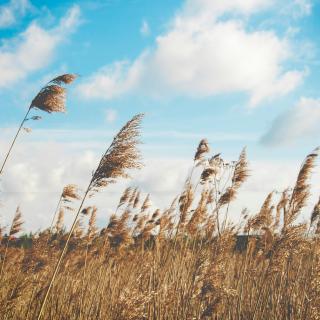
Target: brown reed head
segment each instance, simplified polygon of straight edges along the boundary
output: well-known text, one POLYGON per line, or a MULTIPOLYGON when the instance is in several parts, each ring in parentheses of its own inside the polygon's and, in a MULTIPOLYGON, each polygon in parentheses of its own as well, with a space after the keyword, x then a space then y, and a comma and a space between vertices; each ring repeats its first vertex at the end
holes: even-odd
POLYGON ((62 231, 64 222, 64 209, 62 208, 60 208, 57 220, 55 226, 55 231, 58 233, 62 231))
POLYGON ((142 212, 147 210, 147 209, 151 207, 150 195, 148 194, 145 199, 141 207, 141 210, 142 212))
POLYGON ((71 84, 78 76, 75 74, 63 74, 51 80, 50 83, 53 83, 58 85, 67 84, 71 84))
POLYGON ((133 203, 133 208, 136 208, 138 205, 140 201, 140 191, 137 191, 136 196, 133 203))
POLYGON ((94 174, 90 186, 90 190, 96 191, 100 188, 116 182, 116 179, 121 177, 126 178, 130 177, 127 171, 130 169, 139 169, 142 167, 141 160, 141 154, 137 147, 140 142, 139 138, 140 134, 140 127, 143 116, 143 114, 138 114, 131 119, 119 132, 114 138, 113 141, 101 159, 99 165, 94 174))
POLYGON ((240 187, 243 182, 248 178, 249 174, 247 158, 246 153, 246 148, 244 148, 241 152, 238 160, 235 166, 234 173, 232 179, 232 183, 238 187, 240 187))
POLYGON ((180 219, 180 224, 182 224, 182 225, 186 222, 188 213, 188 211, 190 208, 194 199, 194 195, 192 183, 188 182, 185 184, 185 188, 183 192, 180 196, 179 199, 180 219))
POLYGON ((246 224, 245 231, 247 232, 251 230, 261 230, 265 228, 269 229, 270 228, 273 221, 272 210, 273 212, 272 200, 273 192, 269 193, 264 202, 259 212, 252 218, 247 221, 247 226, 246 224))
POLYGON ((81 214, 84 216, 89 216, 89 215, 92 211, 93 207, 91 206, 87 206, 89 207, 86 207, 81 210, 81 214))
POLYGON ((315 222, 320 216, 320 197, 318 201, 315 205, 312 212, 310 220, 310 224, 313 225, 315 222))
POLYGON ((227 204, 234 200, 236 197, 238 189, 241 187, 242 183, 246 180, 249 175, 247 158, 246 157, 246 149, 244 148, 241 152, 238 160, 235 165, 233 174, 232 178, 232 182, 231 186, 227 187, 225 192, 222 195, 219 200, 219 205, 222 206, 227 204))
POLYGON ((9 234, 9 237, 13 236, 18 233, 22 230, 22 226, 24 223, 24 222, 22 218, 22 214, 19 206, 18 206, 15 213, 11 226, 9 234))
POLYGON ((96 225, 97 215, 97 207, 94 206, 91 212, 91 214, 88 225, 87 236, 89 240, 92 240, 94 238, 97 233, 98 229, 96 225))
POLYGON ((79 190, 79 188, 74 184, 69 184, 65 186, 62 193, 62 199, 65 201, 70 201, 72 199, 80 199, 80 195, 78 194, 79 190))
POLYGON ((320 148, 316 148, 306 157, 302 165, 297 178, 296 183, 291 196, 290 203, 290 209, 287 216, 285 220, 285 227, 289 225, 294 221, 301 210, 306 204, 307 200, 310 195, 310 185, 309 180, 315 165, 316 160, 319 154, 320 148))
POLYGON ((138 192, 138 187, 135 187, 132 192, 128 201, 128 205, 133 207, 136 196, 139 191, 138 192))
POLYGON ((208 139, 202 139, 199 144, 195 154, 194 159, 195 161, 200 160, 201 160, 204 155, 205 154, 209 152, 210 148, 209 149, 209 144, 207 140, 208 139))
POLYGON ((66 89, 61 85, 66 84, 71 84, 75 79, 77 75, 71 74, 65 74, 55 78, 49 82, 46 86, 41 89, 40 91, 32 101, 29 109, 34 108, 39 109, 46 112, 50 113, 55 112, 65 112, 66 110, 65 104, 66 94, 66 89))
POLYGON ((117 207, 118 208, 119 208, 124 204, 130 199, 132 189, 131 187, 127 187, 124 191, 120 198, 119 203, 117 207))

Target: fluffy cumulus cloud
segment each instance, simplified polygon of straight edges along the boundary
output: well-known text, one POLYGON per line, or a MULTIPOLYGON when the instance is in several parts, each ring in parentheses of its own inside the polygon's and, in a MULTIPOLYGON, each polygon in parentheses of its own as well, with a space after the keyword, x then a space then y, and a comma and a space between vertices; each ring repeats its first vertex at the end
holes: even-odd
POLYGON ((75 28, 78 25, 80 16, 80 8, 77 6, 72 6, 63 18, 59 21, 58 25, 51 29, 45 29, 35 22, 31 23, 26 30, 14 38, 6 40, 6 41, 0 48, 0 68, 1 72, 0 77, 0 88, 7 87, 24 78, 29 74, 46 66, 51 60, 57 47, 75 28))
POLYGON ((31 3, 27 0, 12 0, 6 4, 0 6, 0 28, 6 28, 11 26, 17 23, 17 20, 25 15, 27 11, 31 10, 33 8, 32 7, 31 3))
POLYGON ((319 138, 320 132, 319 128, 320 118, 320 99, 301 97, 294 107, 279 115, 273 122, 270 129, 265 133, 261 140, 263 144, 276 145, 293 144, 306 138, 317 137, 319 138))
POLYGON ((284 68, 284 64, 291 59, 290 42, 285 38, 281 38, 272 30, 247 30, 247 17, 272 5, 272 1, 266 0, 209 1, 205 0, 189 0, 171 22, 167 32, 157 37, 154 49, 146 49, 134 62, 124 61, 118 61, 99 70, 81 84, 78 89, 85 97, 111 99, 121 95, 133 92, 147 94, 154 96, 177 95, 198 96, 209 96, 223 93, 244 92, 250 96, 250 105, 255 106, 265 99, 286 94, 298 86, 304 76, 304 71, 284 68))

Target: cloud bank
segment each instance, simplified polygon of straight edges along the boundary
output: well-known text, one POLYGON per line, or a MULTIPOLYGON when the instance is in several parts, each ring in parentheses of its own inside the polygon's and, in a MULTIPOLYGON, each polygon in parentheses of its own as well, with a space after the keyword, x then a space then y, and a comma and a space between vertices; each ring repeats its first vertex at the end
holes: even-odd
POLYGON ((195 97, 204 97, 213 95, 239 92, 248 94, 251 106, 255 106, 265 100, 284 95, 293 90, 300 84, 306 73, 302 70, 288 69, 284 66, 292 57, 289 40, 278 36, 275 31, 266 29, 248 30, 248 18, 256 12, 261 12, 272 5, 273 1, 265 0, 210 1, 205 0, 188 0, 171 22, 168 31, 156 38, 154 48, 145 49, 134 61, 116 61, 110 65, 106 65, 83 81, 78 88, 79 93, 87 98, 112 99, 127 94, 141 94, 156 97, 171 95, 179 95, 195 97))

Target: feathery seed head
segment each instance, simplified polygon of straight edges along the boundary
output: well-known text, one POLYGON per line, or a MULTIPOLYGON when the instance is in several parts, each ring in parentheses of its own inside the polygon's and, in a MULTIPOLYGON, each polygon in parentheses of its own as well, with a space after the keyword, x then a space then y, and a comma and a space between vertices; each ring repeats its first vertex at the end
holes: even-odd
POLYGON ((78 185, 72 184, 68 184, 70 185, 65 186, 62 193, 62 199, 65 201, 67 201, 71 199, 80 199, 79 193, 78 195, 79 190, 77 186, 78 185))
POLYGON ((134 169, 140 169, 142 165, 140 152, 137 148, 137 146, 140 142, 139 138, 140 134, 140 127, 143 116, 143 114, 138 114, 131 119, 119 132, 114 138, 110 146, 102 158, 98 167, 93 176, 90 188, 91 190, 96 191, 100 188, 115 182, 116 179, 120 177, 126 178, 130 177, 127 172, 127 170, 134 169))
POLYGON ((142 212, 143 211, 147 211, 146 210, 151 207, 150 195, 148 194, 145 199, 141 207, 142 212))
POLYGON ((19 206, 18 206, 15 213, 10 230, 9 234, 9 238, 10 237, 18 233, 22 230, 22 226, 24 223, 24 221, 22 219, 22 214, 19 206))
POLYGON ((210 148, 209 149, 209 144, 207 140, 208 139, 202 139, 199 144, 196 152, 194 158, 195 161, 200 160, 202 159, 203 155, 209 152, 210 148))
POLYGON ((66 94, 66 89, 61 84, 70 84, 77 76, 70 74, 66 74, 55 78, 49 82, 46 86, 41 89, 40 91, 32 101, 29 109, 34 108, 39 109, 46 112, 50 113, 55 112, 66 112, 65 104, 66 94))
POLYGON ((118 208, 120 207, 129 200, 131 193, 132 189, 131 187, 127 187, 124 191, 119 201, 118 208))
POLYGON ((64 217, 64 212, 63 208, 60 208, 60 209, 57 220, 55 226, 55 230, 58 234, 62 229, 63 227, 64 217))

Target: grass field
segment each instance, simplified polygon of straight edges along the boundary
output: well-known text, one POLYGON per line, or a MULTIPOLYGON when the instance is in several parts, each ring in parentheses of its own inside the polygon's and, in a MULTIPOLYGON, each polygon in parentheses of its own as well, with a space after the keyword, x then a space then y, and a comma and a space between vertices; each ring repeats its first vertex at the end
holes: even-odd
MULTIPOLYGON (((138 188, 127 188, 119 198, 119 203, 105 228, 98 228, 96 224, 97 207, 86 207, 86 200, 102 189, 122 178, 127 178, 131 169, 139 169, 143 163, 139 152, 141 115, 136 115, 117 134, 98 164, 86 189, 81 191, 74 185, 65 186, 57 203, 57 211, 52 213, 52 223, 46 230, 20 238, 23 222, 23 215, 18 207, 11 225, 1 229, 0 319, 69 319, 117 319, 121 320, 162 319, 320 319, 320 244, 318 236, 320 229, 320 202, 315 204, 308 223, 298 223, 297 219, 306 205, 310 195, 309 180, 318 156, 318 148, 307 155, 297 175, 296 184, 281 192, 270 192, 256 215, 249 215, 246 210, 236 213, 241 219, 236 225, 230 219, 230 204, 235 200, 242 185, 248 179, 250 172, 245 148, 236 161, 225 162, 219 154, 211 156, 209 144, 205 139, 201 140, 194 156, 194 165, 181 189, 166 210, 152 210, 149 195, 142 197, 138 188), (64 214, 74 200, 80 201, 80 206, 73 211, 74 219, 70 230, 64 227, 64 214)), ((33 108, 48 112, 60 112, 64 110, 65 84, 71 83, 75 77, 64 75, 55 79, 40 91, 32 103, 28 112, 33 108)), ((5 165, 27 117, 27 113, 7 154, 0 172, 5 174, 5 165)))

